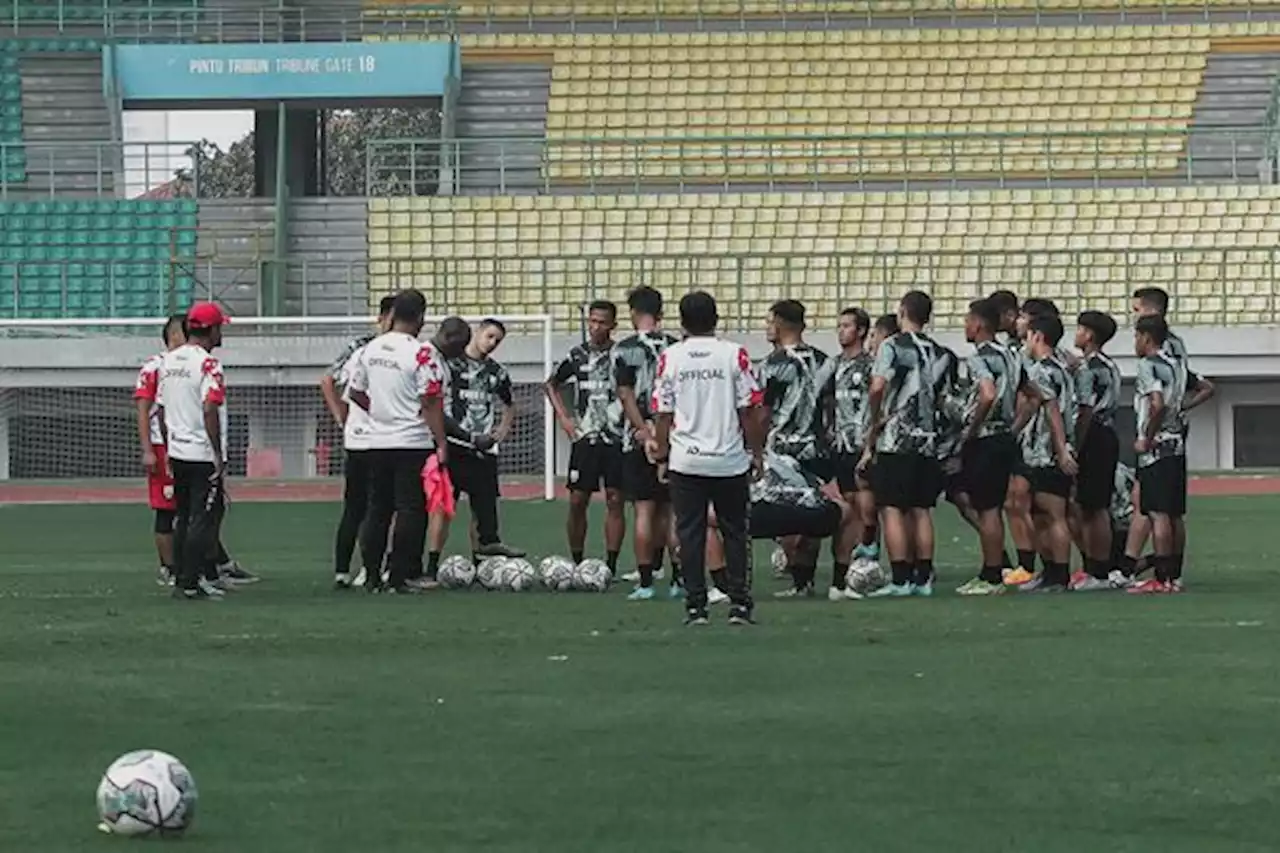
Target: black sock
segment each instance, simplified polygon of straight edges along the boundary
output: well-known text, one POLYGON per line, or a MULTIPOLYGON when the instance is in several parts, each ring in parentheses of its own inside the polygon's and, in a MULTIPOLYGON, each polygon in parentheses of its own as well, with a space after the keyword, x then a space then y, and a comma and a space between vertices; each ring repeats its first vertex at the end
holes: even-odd
POLYGON ((1002 562, 1001 569, 1010 569, 1015 568, 1007 551, 1003 551, 1002 554, 1002 562))
POLYGON ((915 564, 914 577, 914 583, 919 586, 924 586, 933 580, 934 574, 933 560, 917 560, 915 564))
POLYGON ((1133 577, 1137 572, 1137 561, 1132 557, 1124 553, 1119 559, 1117 567, 1126 577, 1133 577))
POLYGON ((1110 571, 1109 560, 1104 560, 1090 559, 1086 558, 1086 567, 1088 572, 1093 578, 1101 580, 1106 580, 1110 571))
POLYGON ((1026 550, 1018 549, 1017 553, 1018 567, 1025 569, 1026 571, 1034 573, 1036 561, 1036 552, 1033 550, 1026 550))
POLYGON ((710 575, 714 587, 721 592, 727 594, 728 590, 727 570, 723 567, 711 570, 710 575))
POLYGON ((1161 582, 1168 582, 1171 578, 1172 570, 1171 565, 1173 558, 1167 555, 1156 555, 1153 559, 1155 579, 1161 582))
POLYGON ((849 564, 842 562, 834 562, 833 565, 831 587, 841 590, 846 588, 846 580, 849 564))
POLYGON ((861 542, 860 544, 865 547, 870 547, 875 545, 879 538, 879 531, 878 524, 873 524, 865 527, 861 542))
POLYGON ((574 564, 576 565, 582 562, 584 558, 584 551, 580 550, 572 550, 571 553, 571 558, 574 564))
POLYGON ((797 588, 802 589, 807 589, 813 587, 816 577, 817 565, 806 565, 798 567, 798 577, 797 588))
POLYGON ((1171 580, 1180 580, 1182 577, 1185 553, 1176 553, 1172 555, 1170 568, 1171 574, 1171 580))
POLYGON ((655 568, 652 563, 645 563, 638 566, 639 576, 639 587, 646 588, 652 587, 654 578, 655 568))
MULTIPOLYGON (((606 563, 611 573, 616 574, 620 552, 615 550, 616 551, 607 551, 606 558, 606 563)), ((580 562, 580 556, 576 562, 580 562)))
POLYGON ((678 560, 670 560, 671 569, 670 584, 674 586, 679 586, 683 584, 682 568, 678 560))
POLYGON ((437 578, 441 554, 439 551, 432 551, 428 553, 428 558, 426 572, 426 576, 431 579, 437 578))
POLYGON ((1069 582, 1069 563, 1063 562, 1046 561, 1043 578, 1044 585, 1055 585, 1066 586, 1069 582))
POLYGON ((912 581, 912 563, 909 561, 891 561, 892 584, 899 586, 906 584, 912 581))
POLYGON ((997 566, 990 566, 984 565, 980 571, 979 578, 987 583, 996 584, 1001 584, 1003 579, 1003 570, 1005 566, 995 565, 997 566))

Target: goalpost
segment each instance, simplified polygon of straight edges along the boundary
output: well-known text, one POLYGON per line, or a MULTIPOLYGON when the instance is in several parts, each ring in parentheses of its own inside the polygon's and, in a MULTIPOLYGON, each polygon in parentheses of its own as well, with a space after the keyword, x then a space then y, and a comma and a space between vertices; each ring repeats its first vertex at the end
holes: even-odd
MULTIPOLYGON (((80 318, 72 319, 0 319, 0 480, 9 486, 50 482, 63 486, 83 484, 95 494, 117 486, 135 491, 141 474, 133 392, 138 369, 147 358, 161 352, 164 318, 80 318)), ((320 378, 350 339, 373 331, 371 316, 232 317, 217 355, 224 364, 228 384, 229 466, 232 476, 258 482, 313 489, 316 498, 340 495, 342 468, 341 430, 326 410, 319 387, 320 378)), ((555 498, 555 422, 540 386, 554 367, 552 319, 549 315, 495 315, 509 330, 495 357, 512 375, 517 420, 499 455, 505 496, 555 498)), ((422 338, 432 335, 443 317, 428 317, 422 338)))

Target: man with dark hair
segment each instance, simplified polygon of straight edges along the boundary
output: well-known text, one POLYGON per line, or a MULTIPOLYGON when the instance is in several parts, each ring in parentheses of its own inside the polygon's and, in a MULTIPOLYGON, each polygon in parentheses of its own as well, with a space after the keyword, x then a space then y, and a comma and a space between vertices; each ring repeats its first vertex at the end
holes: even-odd
POLYGON ((1055 352, 1064 332, 1060 317, 1043 313, 1030 319, 1027 329, 1027 353, 1032 359, 1024 389, 1031 406, 1018 415, 1026 424, 1023 459, 1031 492, 1035 524, 1035 537, 1044 568, 1041 574, 1020 586, 1021 591, 1063 591, 1069 584, 1069 566, 1072 542, 1067 513, 1067 503, 1077 469, 1071 445, 1076 413, 1074 386, 1066 369, 1056 357, 1055 352))
MULTIPOLYGON (((676 341, 675 337, 661 330, 663 302, 661 293, 651 287, 640 286, 627 295, 631 320, 635 332, 614 344, 613 356, 618 394, 625 419, 623 434, 623 493, 635 506, 633 538, 637 568, 635 575, 624 575, 624 580, 634 578, 638 585, 628 598, 633 602, 654 599, 653 581, 662 577, 661 559, 670 535, 670 510, 667 484, 660 479, 653 457, 657 448, 651 409, 654 382, 661 354, 676 341)), ((673 566, 671 597, 679 596, 678 574, 673 566)))
MULTIPOLYGON (((452 446, 450 469, 455 495, 467 493, 472 517, 471 534, 473 559, 491 556, 523 557, 525 552, 503 544, 499 532, 499 482, 498 461, 499 445, 507 438, 514 423, 515 411, 512 382, 506 369, 492 357, 505 338, 506 328, 498 319, 489 318, 481 321, 461 355, 448 359, 450 393, 446 402, 446 424, 452 446)), ((442 550, 448 538, 450 519, 438 512, 429 518, 427 578, 436 580, 442 550)))
POLYGON ((1002 344, 1011 349, 1018 344, 1017 331, 1017 321, 1019 314, 1019 302, 1015 292, 1003 289, 992 292, 987 300, 997 315, 996 330, 997 335, 1003 335, 1002 344))
POLYGON ((1106 590, 1116 588, 1118 578, 1113 578, 1111 505, 1119 456, 1119 442, 1115 429, 1115 418, 1121 386, 1121 374, 1114 361, 1102 349, 1116 335, 1116 322, 1107 314, 1097 311, 1083 311, 1078 317, 1075 345, 1084 356, 1075 376, 1077 412, 1076 425, 1076 445, 1079 449, 1079 471, 1076 484, 1075 503, 1079 516, 1079 531, 1086 568, 1072 576, 1071 589, 1077 591, 1106 590))
MULTIPOLYGON (((433 451, 442 465, 448 462, 444 403, 447 395, 448 373, 445 354, 434 344, 417 340, 425 320, 426 300, 420 292, 410 289, 396 295, 392 308, 390 330, 365 345, 353 367, 348 388, 351 401, 369 414, 370 505, 362 530, 362 551, 366 567, 379 566, 385 552, 393 514, 396 522, 388 562, 388 588, 391 593, 414 593, 432 585, 423 575, 422 562, 426 530, 426 511, 422 472, 433 451)), ((381 585, 370 576, 365 588, 375 592, 381 585)))
POLYGON ((161 362, 156 395, 172 473, 175 510, 174 556, 176 563, 175 597, 192 600, 222 597, 223 591, 214 584, 221 519, 224 513, 227 421, 225 408, 226 390, 221 363, 211 354, 222 342, 222 326, 229 320, 218 305, 210 302, 194 304, 186 315, 186 342, 165 354, 161 362))
MULTIPOLYGON (((830 479, 829 462, 821 432, 818 374, 827 358, 825 354, 804 342, 805 306, 799 301, 789 299, 776 302, 770 310, 766 327, 766 337, 775 348, 760 366, 760 383, 763 389, 768 429, 766 447, 773 452, 789 456, 824 482, 830 479)), ((795 537, 783 543, 793 584, 791 588, 777 594, 779 598, 813 594, 819 542, 795 537)))
POLYGON ((1158 316, 1163 317, 1168 313, 1169 299, 1168 292, 1158 287, 1143 287, 1135 290, 1132 295, 1134 313, 1140 317, 1149 316, 1158 316))
POLYGON ((879 316, 872 325, 871 332, 868 338, 868 347, 874 359, 881 345, 884 341, 898 334, 900 330, 898 323, 898 318, 896 314, 887 314, 879 316))
POLYGON ((543 389, 554 410, 560 427, 572 442, 568 474, 569 508, 566 530, 571 556, 576 565, 585 557, 589 505, 593 494, 603 487, 606 505, 604 531, 607 566, 615 574, 625 532, 625 517, 622 493, 622 413, 613 366, 613 332, 616 327, 617 307, 612 301, 597 300, 588 305, 587 340, 572 349, 544 384, 543 389), (574 405, 571 415, 561 390, 571 383, 573 387, 574 405))
MULTIPOLYGON (((868 425, 866 405, 874 359, 866 344, 870 329, 870 317, 860 308, 849 307, 840 313, 837 332, 841 353, 822 365, 815 383, 824 406, 829 408, 833 446, 832 469, 844 502, 852 508, 848 516, 853 528, 849 533, 855 545, 853 556, 855 560, 879 561, 878 522, 874 497, 866 480, 857 470, 863 452, 868 425)), ((845 587, 850 554, 836 554, 828 597, 832 602, 849 598, 845 587)))
POLYGON ((1154 577, 1129 589, 1132 594, 1181 593, 1179 542, 1175 526, 1185 516, 1187 488, 1185 457, 1185 424, 1182 414, 1188 388, 1185 366, 1164 350, 1169 332, 1164 317, 1146 314, 1135 322, 1135 353, 1139 358, 1134 397, 1137 420, 1137 437, 1134 447, 1137 454, 1138 510, 1150 520, 1154 550, 1154 577))
POLYGON ((763 437, 757 410, 763 398, 752 374, 750 359, 744 347, 714 337, 719 315, 714 298, 701 291, 688 294, 680 302, 681 322, 687 337, 661 354, 653 392, 656 414, 654 455, 669 471, 671 497, 682 558, 686 596, 686 625, 704 625, 708 622, 705 565, 709 508, 713 508, 724 543, 726 584, 731 603, 729 624, 751 624, 753 605, 749 589, 749 471, 761 469, 763 437))
POLYGON ((960 474, 963 494, 979 536, 982 559, 980 574, 957 589, 961 595, 989 595, 1004 592, 1003 573, 1009 567, 1005 552, 1005 534, 1002 514, 1013 469, 1019 454, 1013 430, 1017 414, 1017 394, 1022 374, 1017 355, 996 339, 1003 319, 1000 303, 994 297, 970 303, 965 323, 966 339, 974 345, 974 353, 966 360, 970 385, 966 408, 967 415, 962 441, 960 474))
MULTIPOLYGON (((350 573, 350 562, 358 541, 360 526, 365 517, 369 501, 369 474, 367 460, 369 425, 366 413, 358 407, 352 408, 345 389, 349 381, 349 370, 360 351, 378 335, 387 331, 395 295, 388 295, 381 298, 374 329, 349 341, 321 378, 320 387, 327 409, 343 432, 344 462, 343 510, 335 537, 334 554, 334 589, 348 590, 354 583, 350 573)), ((354 585, 362 585, 367 581, 368 567, 362 567, 354 585)), ((373 567, 375 574, 381 571, 381 565, 373 567)))
POLYGON ((932 508, 936 503, 941 477, 935 455, 936 429, 937 375, 942 348, 922 331, 931 318, 932 299, 922 291, 911 291, 902 297, 897 318, 901 331, 881 345, 874 364, 868 404, 870 428, 860 468, 868 469, 881 512, 883 533, 892 571, 891 583, 872 595, 885 596, 932 595, 934 577, 932 508))

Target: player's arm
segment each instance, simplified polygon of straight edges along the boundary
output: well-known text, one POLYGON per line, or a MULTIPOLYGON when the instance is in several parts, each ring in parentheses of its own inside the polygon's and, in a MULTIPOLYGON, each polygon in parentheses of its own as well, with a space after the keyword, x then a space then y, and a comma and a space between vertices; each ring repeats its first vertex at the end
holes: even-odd
POLYGON ((1188 371, 1188 385, 1187 390, 1189 394, 1183 402, 1183 411, 1189 411, 1199 406, 1214 396, 1216 389, 1212 382, 1194 373, 1188 371))
POLYGON ((766 432, 763 405, 763 394, 752 371, 748 353, 745 348, 740 348, 737 357, 734 376, 738 418, 746 447, 751 455, 753 474, 758 477, 763 471, 763 456, 766 439, 766 432))
POLYGON ((660 354, 654 384, 650 409, 655 413, 654 424, 654 461, 664 465, 670 454, 670 434, 673 424, 675 407, 677 402, 677 391, 674 379, 677 370, 674 364, 675 353, 668 351, 660 354))
POLYGON ((502 414, 499 422, 491 436, 495 443, 503 442, 509 436, 514 424, 516 413, 513 394, 512 384, 508 373, 503 369, 494 394, 502 405, 502 414))
POLYGON ((1062 411, 1056 401, 1044 404, 1044 409, 1047 414, 1051 438, 1059 468, 1065 473, 1072 475, 1076 474, 1077 468, 1067 437, 1062 411))
POLYGON ((866 406, 868 427, 864 442, 863 456, 859 463, 859 468, 865 468, 870 461, 873 449, 884 426, 883 405, 887 390, 889 379, 896 369, 896 348, 890 339, 881 345, 872 368, 872 376, 868 391, 866 406))
POLYGON ((225 402, 225 384, 220 363, 214 358, 208 358, 204 361, 201 394, 203 410, 203 423, 214 457, 214 478, 221 479, 225 473, 224 437, 222 433, 220 411, 225 402))
POLYGON ((561 391, 564 385, 576 376, 576 366, 571 356, 564 359, 558 366, 555 372, 543 383, 542 388, 552 408, 558 423, 562 429, 570 439, 576 438, 576 424, 564 401, 561 391))
POLYGON ((355 359, 348 382, 347 393, 351 401, 367 413, 371 407, 371 402, 367 394, 368 386, 368 376, 367 367, 364 361, 364 352, 362 351, 355 359))
POLYGON ((1139 360, 1135 390, 1135 398, 1147 398, 1148 416, 1145 426, 1140 430, 1135 443, 1135 450, 1140 453, 1149 452, 1161 425, 1166 407, 1164 385, 1157 375, 1151 362, 1146 358, 1139 360))
POLYGON ((421 416, 433 437, 438 461, 442 465, 447 464, 448 452, 448 433, 444 403, 447 384, 446 367, 442 365, 430 345, 423 345, 418 354, 418 365, 415 376, 417 392, 421 401, 421 416))
POLYGON ((151 408, 158 396, 158 370, 149 369, 149 365, 143 367, 139 374, 134 395, 136 415, 136 427, 140 445, 142 465, 149 472, 154 470, 157 462, 151 441, 151 408))
POLYGON ((982 424, 986 421, 996 401, 997 391, 994 376, 985 360, 979 356, 973 355, 968 360, 970 378, 976 383, 976 401, 972 418, 963 428, 961 440, 966 443, 975 439, 982 424))
POLYGON ((348 406, 337 389, 337 381, 331 373, 327 372, 322 378, 320 384, 321 391, 327 408, 339 426, 345 426, 348 413, 348 406))
POLYGON ((628 362, 622 353, 615 358, 615 375, 618 397, 627 423, 633 430, 642 444, 654 437, 639 407, 636 392, 637 368, 628 362))
POLYGON ((1088 366, 1083 366, 1075 375, 1076 384, 1077 414, 1075 439, 1077 447, 1082 447, 1093 419, 1097 399, 1095 374, 1088 366))

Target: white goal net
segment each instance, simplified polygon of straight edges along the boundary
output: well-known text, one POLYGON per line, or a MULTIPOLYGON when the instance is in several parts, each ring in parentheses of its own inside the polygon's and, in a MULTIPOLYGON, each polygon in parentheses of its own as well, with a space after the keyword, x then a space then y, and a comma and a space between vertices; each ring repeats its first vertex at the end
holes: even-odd
MULTIPOLYGON (((108 488, 135 488, 142 475, 133 393, 138 370, 146 359, 163 351, 161 319, 0 320, 0 487, 49 483, 64 488, 83 483, 89 496, 108 488)), ((217 351, 227 373, 230 469, 232 476, 294 488, 289 497, 327 497, 339 494, 343 464, 341 430, 326 410, 318 383, 350 339, 373 331, 370 317, 235 317, 225 329, 223 347, 217 351)), ((554 437, 552 413, 539 387, 554 367, 550 316, 498 316, 507 328, 507 337, 493 356, 507 367, 514 385, 515 426, 501 448, 500 462, 505 495, 554 497, 554 437)), ((434 333, 442 318, 433 317, 424 328, 424 339, 434 333)))

